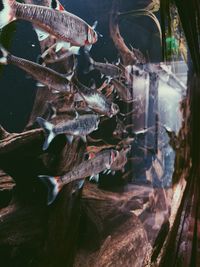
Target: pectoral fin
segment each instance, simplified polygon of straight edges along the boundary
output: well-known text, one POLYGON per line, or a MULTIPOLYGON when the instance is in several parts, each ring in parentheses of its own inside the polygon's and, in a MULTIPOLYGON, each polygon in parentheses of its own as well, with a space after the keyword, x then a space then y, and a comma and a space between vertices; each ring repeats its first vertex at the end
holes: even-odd
POLYGON ((59 188, 59 184, 56 178, 51 176, 41 175, 39 176, 38 176, 41 180, 46 186, 48 190, 47 204, 49 205, 53 203, 57 196, 60 190, 59 188))
POLYGON ((66 137, 68 142, 71 144, 73 141, 73 136, 71 135, 67 135, 66 137))
POLYGON ((87 140, 86 136, 81 136, 81 139, 84 140, 82 141, 86 143, 87 141, 87 140))
POLYGON ((95 181, 97 184, 99 180, 99 174, 95 174, 97 175, 91 175, 89 179, 89 181, 95 181))
POLYGON ((48 33, 44 31, 39 28, 35 28, 36 34, 37 32, 38 39, 40 42, 48 38, 49 37, 49 33, 48 33))

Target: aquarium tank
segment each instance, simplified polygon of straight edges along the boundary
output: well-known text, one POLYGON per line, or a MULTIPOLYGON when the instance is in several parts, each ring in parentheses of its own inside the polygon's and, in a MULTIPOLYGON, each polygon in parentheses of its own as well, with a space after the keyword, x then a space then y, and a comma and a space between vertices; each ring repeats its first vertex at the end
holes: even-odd
POLYGON ((200 159, 199 122, 200 52, 199 40, 200 32, 200 3, 196 0, 187 1, 169 0, 104 0, 100 1, 78 0, 0 0, 0 267, 136 267, 199 266, 199 183, 200 159))

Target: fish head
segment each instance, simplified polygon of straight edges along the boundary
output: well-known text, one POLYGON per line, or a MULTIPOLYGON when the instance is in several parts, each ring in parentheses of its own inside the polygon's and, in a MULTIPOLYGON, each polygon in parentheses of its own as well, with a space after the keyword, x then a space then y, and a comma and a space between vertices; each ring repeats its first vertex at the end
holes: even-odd
POLYGON ((98 38, 98 34, 97 33, 93 28, 89 26, 88 29, 87 39, 85 43, 85 45, 93 44, 97 42, 98 38))

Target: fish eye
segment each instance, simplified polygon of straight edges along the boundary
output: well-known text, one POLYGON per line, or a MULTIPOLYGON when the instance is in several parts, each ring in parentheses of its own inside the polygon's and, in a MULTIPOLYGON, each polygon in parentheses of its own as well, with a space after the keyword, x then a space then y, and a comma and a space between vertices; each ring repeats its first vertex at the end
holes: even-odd
POLYGON ((57 4, 56 0, 52 0, 51 5, 52 8, 55 9, 57 8, 57 4))
POLYGON ((140 74, 139 70, 136 70, 135 73, 136 76, 139 76, 140 74))

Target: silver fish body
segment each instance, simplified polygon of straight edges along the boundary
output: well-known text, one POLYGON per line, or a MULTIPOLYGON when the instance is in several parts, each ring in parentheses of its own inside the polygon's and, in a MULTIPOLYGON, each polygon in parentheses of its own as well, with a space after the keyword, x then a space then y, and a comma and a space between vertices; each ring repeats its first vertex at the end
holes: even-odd
POLYGON ((122 73, 122 70, 118 67, 113 64, 108 63, 104 63, 93 61, 91 61, 92 65, 91 65, 94 69, 99 70, 102 74, 107 76, 110 77, 115 78, 119 77, 122 73))
POLYGON ((53 70, 47 67, 42 66, 36 63, 20 58, 13 56, 10 55, 8 58, 8 63, 11 64, 15 65, 30 74, 34 79, 47 86, 55 90, 60 91, 70 92, 69 82, 67 78, 64 75, 60 74, 53 70))
POLYGON ((7 52, 4 48, 0 46, 0 64, 6 64, 4 65, 10 64, 14 65, 22 69, 32 76, 35 80, 39 81, 40 83, 49 87, 50 88, 60 91, 70 92, 70 88, 68 79, 63 75, 58 73, 55 71, 49 68, 42 66, 41 65, 25 59, 14 56, 7 52))
POLYGON ((87 24, 84 20, 73 14, 66 11, 62 11, 56 10, 48 7, 29 4, 23 4, 19 3, 14 0, 1 0, 3 4, 3 8, 0 12, 0 26, 1 28, 12 21, 17 19, 21 19, 26 20, 32 22, 36 26, 46 32, 54 36, 61 41, 68 42, 76 46, 83 46, 92 44, 97 41, 97 34, 92 27, 87 24))
POLYGON ((99 114, 104 115, 108 115, 106 116, 111 117, 115 115, 119 112, 119 108, 118 105, 107 100, 107 99, 104 95, 100 93, 96 90, 91 89, 78 82, 79 83, 76 83, 78 91, 84 100, 87 104, 89 108, 90 108, 99 114))
POLYGON ((49 145, 57 134, 66 134, 69 141, 70 142, 72 142, 74 136, 78 136, 82 137, 85 142, 86 136, 87 135, 94 131, 98 129, 98 125, 100 121, 99 116, 94 114, 88 114, 86 115, 82 115, 77 118, 63 122, 61 122, 54 126, 53 124, 48 122, 42 118, 40 117, 37 118, 37 121, 41 127, 45 130, 46 136, 45 141, 43 145, 43 150, 46 150, 49 146, 49 145))
POLYGON ((65 133, 66 134, 77 136, 84 136, 90 133, 95 130, 97 130, 99 122, 100 122, 99 117, 98 115, 92 114, 88 114, 84 115, 80 115, 79 117, 72 120, 70 120, 66 122, 62 122, 56 125, 53 129, 53 130, 56 135, 59 134, 65 133))

